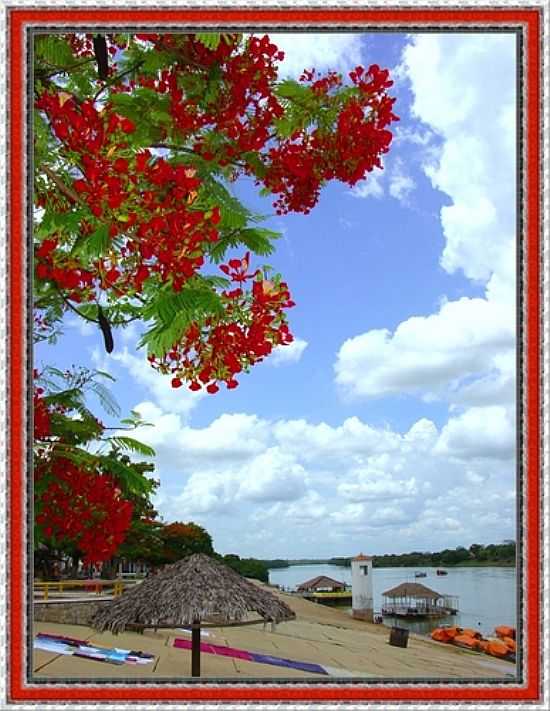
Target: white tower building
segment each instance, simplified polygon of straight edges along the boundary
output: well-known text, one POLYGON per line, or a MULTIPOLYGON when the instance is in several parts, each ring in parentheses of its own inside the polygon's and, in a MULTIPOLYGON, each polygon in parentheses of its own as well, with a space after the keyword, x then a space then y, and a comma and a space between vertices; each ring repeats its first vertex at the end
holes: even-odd
POLYGON ((373 578, 372 557, 361 553, 351 561, 352 583, 352 616, 359 619, 369 622, 373 622, 373 578))

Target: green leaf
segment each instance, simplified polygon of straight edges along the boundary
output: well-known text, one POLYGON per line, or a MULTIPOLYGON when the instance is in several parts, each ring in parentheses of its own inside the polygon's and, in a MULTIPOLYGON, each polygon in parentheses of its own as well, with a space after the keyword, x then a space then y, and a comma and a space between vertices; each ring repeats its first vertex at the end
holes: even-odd
POLYGON ((212 50, 216 50, 221 40, 221 33, 199 33, 195 35, 196 39, 208 49, 212 50))
POLYGON ((171 115, 166 111, 162 111, 154 110, 150 112, 150 117, 155 123, 166 124, 171 124, 172 120, 171 115))
POLYGON ((295 127, 291 121, 288 117, 282 117, 276 121, 275 125, 278 136, 282 138, 286 138, 290 137, 295 130, 295 127))
POLYGON ((133 438, 125 436, 115 436, 109 438, 109 441, 124 450, 129 451, 148 457, 155 457, 155 450, 151 447, 133 438))
POLYGON ((139 103, 134 97, 127 94, 120 93, 120 94, 110 94, 110 100, 117 112, 118 113, 137 122, 141 122, 142 117, 139 103))
POLYGON ((174 54, 166 52, 163 52, 153 49, 145 53, 141 70, 148 73, 153 73, 170 66, 174 62, 176 58, 174 54))
POLYGON ((273 253, 275 248, 271 241, 281 237, 280 233, 264 228, 247 228, 238 233, 239 240, 245 244, 250 250, 259 255, 264 256, 268 256, 273 253))
POLYGON ((291 79, 286 79, 277 86, 276 86, 275 91, 276 95, 282 98, 295 99, 304 102, 308 102, 313 96, 311 90, 307 87, 291 79))
POLYGON ((90 384, 90 388, 98 398, 102 406, 107 413, 113 416, 118 417, 120 414, 120 408, 118 404, 107 388, 102 384, 94 381, 90 384))
POLYGON ((130 465, 123 464, 116 456, 110 455, 105 455, 101 457, 101 466, 104 471, 115 476, 119 481, 124 490, 133 494, 147 494, 150 490, 150 480, 143 476, 137 469, 130 465))
POLYGON ((202 323, 208 316, 224 313, 220 298, 213 289, 203 283, 199 286, 187 286, 179 293, 173 292, 171 288, 161 293, 144 312, 144 319, 153 321, 153 327, 145 333, 138 346, 147 346, 149 354, 164 355, 173 345, 179 341, 187 328, 194 322, 202 323))
POLYGON ((99 257, 106 252, 110 242, 108 225, 104 224, 98 227, 91 235, 79 237, 75 243, 71 252, 74 255, 79 255, 86 259, 91 259, 99 257))
POLYGON ((75 58, 68 42, 58 35, 41 35, 36 38, 36 56, 55 66, 63 67, 75 63, 75 58))

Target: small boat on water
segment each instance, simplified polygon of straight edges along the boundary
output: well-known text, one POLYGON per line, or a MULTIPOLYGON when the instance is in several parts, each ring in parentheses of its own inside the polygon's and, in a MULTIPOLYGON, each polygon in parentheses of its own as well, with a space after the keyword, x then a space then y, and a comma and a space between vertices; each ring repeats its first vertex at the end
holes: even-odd
POLYGON ((437 569, 436 571, 436 575, 441 576, 448 575, 448 572, 446 571, 441 569, 437 569))
POLYGON ((427 573, 425 572, 420 572, 418 571, 414 573, 415 578, 423 578, 427 577, 427 573))

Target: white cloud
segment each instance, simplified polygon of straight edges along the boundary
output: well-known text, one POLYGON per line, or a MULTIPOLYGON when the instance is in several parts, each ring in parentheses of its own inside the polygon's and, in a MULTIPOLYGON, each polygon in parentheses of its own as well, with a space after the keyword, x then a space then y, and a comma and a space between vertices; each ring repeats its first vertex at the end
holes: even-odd
POLYGON ((182 414, 188 414, 205 395, 205 391, 191 392, 184 386, 172 389, 170 377, 161 375, 151 367, 143 352, 137 355, 132 354, 127 347, 123 349, 112 353, 110 357, 126 369, 136 383, 147 390, 158 405, 165 410, 182 414))
POLYGON ((309 70, 313 68, 320 71, 332 70, 344 72, 349 71, 361 62, 361 51, 362 35, 347 33, 342 34, 309 32, 299 33, 292 32, 287 34, 269 33, 270 38, 279 48, 285 52, 285 58, 280 65, 279 76, 298 79, 305 68, 309 70))
MULTIPOLYGON (((203 427, 189 425, 181 414, 167 412, 153 402, 142 402, 136 407, 142 416, 156 427, 139 430, 135 436, 156 448, 157 477, 161 480, 162 494, 155 503, 166 520, 195 520, 208 528, 219 551, 266 557, 319 554, 319 522, 330 520, 322 554, 337 555, 344 541, 351 536, 379 537, 381 530, 388 533, 385 551, 430 547, 427 529, 422 525, 426 515, 430 520, 438 500, 459 487, 472 499, 483 481, 486 506, 477 506, 474 515, 464 514, 469 525, 468 538, 484 540, 481 512, 497 514, 504 503, 498 497, 503 485, 511 489, 514 463, 501 457, 506 434, 497 434, 501 420, 492 416, 493 428, 487 436, 485 450, 474 451, 464 432, 472 424, 468 418, 453 418, 451 427, 439 431, 433 422, 422 417, 403 434, 385 427, 372 427, 355 416, 335 425, 298 420, 269 420, 247 413, 225 413, 203 427), (256 537, 247 534, 260 526, 264 536, 256 537)), ((453 511, 454 504, 447 502, 448 529, 441 536, 441 546, 462 544, 464 538, 458 538, 451 519, 460 519, 459 512, 453 511)))
POLYGON ((399 325, 393 334, 387 329, 373 330, 346 340, 339 350, 335 364, 336 382, 346 395, 365 397, 410 393, 428 393, 451 398, 468 377, 478 379, 504 362, 502 354, 513 351, 515 340, 515 324, 513 311, 482 298, 470 299, 465 297, 457 301, 445 301, 437 313, 426 317, 412 317, 399 325))
POLYGON ((288 345, 276 347, 265 362, 275 367, 299 362, 304 352, 308 345, 308 342, 302 339, 296 338, 288 345))
POLYGON ((71 328, 77 330, 80 336, 87 337, 95 334, 100 335, 99 326, 83 318, 78 317, 71 314, 66 319, 65 323, 71 328))
POLYGON ((270 447, 260 455, 254 458, 246 468, 241 478, 238 494, 239 498, 255 501, 294 501, 306 492, 307 478, 307 473, 304 467, 290 454, 285 452, 279 447, 270 447))
MULTIPOLYGON (((515 397, 515 229, 515 39, 508 35, 415 35, 405 49, 398 73, 401 81, 408 77, 413 95, 413 114, 423 123, 417 128, 398 127, 398 138, 424 147, 424 171, 435 187, 450 196, 452 203, 441 208, 440 219, 445 242, 440 264, 450 273, 461 269, 469 279, 485 281, 485 298, 466 298, 444 302, 435 315, 411 317, 397 326, 393 333, 386 329, 372 330, 347 339, 340 347, 335 365, 336 382, 345 396, 358 397, 416 394, 428 400, 442 396, 458 406, 479 406, 512 404, 515 397)), ((406 203, 415 181, 405 173, 400 156, 387 161, 388 193, 406 203)))
POLYGON ((366 179, 360 181, 350 190, 350 194, 354 197, 359 198, 364 198, 373 197, 377 199, 381 199, 385 193, 383 182, 385 177, 385 173, 377 169, 376 172, 370 172, 366 179))
POLYGON ((467 410, 458 416, 451 418, 443 428, 439 439, 433 452, 463 459, 486 458, 505 460, 510 460, 514 458, 516 440, 515 433, 515 421, 512 413, 504 407, 494 406, 490 407, 475 407, 467 410))
POLYGON ((376 169, 368 174, 367 178, 358 182, 348 193, 354 197, 364 199, 371 197, 377 199, 381 199, 387 194, 408 206, 409 202, 408 197, 413 192, 416 187, 416 183, 406 170, 403 160, 398 155, 397 159, 393 154, 384 160, 384 170, 376 169))
POLYGON ((408 198, 410 194, 415 188, 416 184, 410 175, 407 174, 402 160, 400 158, 394 162, 392 170, 390 174, 389 194, 396 199, 405 204, 408 204, 408 198))
POLYGON ((434 186, 451 197, 453 205, 441 207, 441 217, 446 243, 441 259, 442 267, 451 273, 460 269, 470 278, 488 280, 495 269, 495 262, 504 250, 509 250, 514 238, 516 193, 515 176, 516 159, 515 132, 515 39, 514 35, 478 34, 417 34, 404 51, 403 68, 411 83, 414 114, 444 140, 437 160, 427 162, 426 171, 434 186))

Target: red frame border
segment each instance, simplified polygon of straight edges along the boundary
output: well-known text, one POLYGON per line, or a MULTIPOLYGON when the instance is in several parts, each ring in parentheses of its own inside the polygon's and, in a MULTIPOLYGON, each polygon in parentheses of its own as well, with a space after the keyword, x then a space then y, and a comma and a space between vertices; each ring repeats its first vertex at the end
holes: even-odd
POLYGON ((9 588, 9 657, 8 698, 11 702, 104 701, 278 701, 492 701, 533 702, 541 699, 540 577, 541 557, 540 483, 541 461, 540 389, 541 305, 540 243, 541 147, 541 14, 538 8, 516 9, 390 9, 238 9, 186 10, 137 8, 116 10, 75 8, 66 10, 52 8, 32 9, 8 9, 9 65, 8 69, 10 210, 9 221, 9 397, 9 509, 10 513, 9 588), (524 299, 526 316, 525 363, 525 526, 524 549, 529 565, 525 573, 525 585, 527 644, 525 649, 526 677, 523 687, 457 686, 394 686, 390 687, 330 686, 295 687, 291 685, 277 686, 148 687, 94 686, 29 688, 23 682, 25 637, 23 622, 25 572, 19 552, 24 547, 24 462, 25 384, 23 335, 25 302, 22 275, 26 273, 23 244, 25 180, 23 154, 24 150, 23 95, 24 78, 23 31, 28 24, 67 22, 77 24, 118 22, 204 24, 248 23, 328 25, 394 24, 405 25, 459 25, 521 26, 525 27, 525 164, 525 241, 526 245, 524 299))

